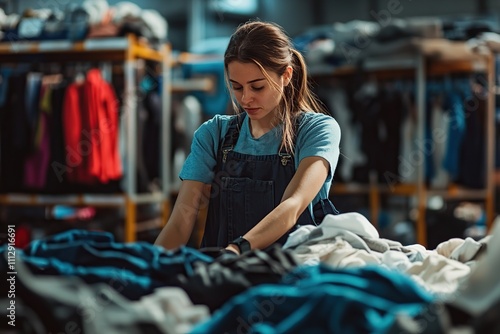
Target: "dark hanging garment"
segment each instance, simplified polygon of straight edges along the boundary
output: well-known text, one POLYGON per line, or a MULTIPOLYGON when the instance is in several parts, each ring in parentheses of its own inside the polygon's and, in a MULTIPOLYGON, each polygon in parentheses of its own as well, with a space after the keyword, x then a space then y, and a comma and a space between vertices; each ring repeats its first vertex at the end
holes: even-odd
POLYGON ((26 74, 10 76, 8 87, 9 87, 4 105, 0 110, 0 141, 1 145, 0 168, 0 190, 3 192, 8 192, 23 191, 22 187, 24 175, 24 162, 31 149, 31 130, 29 119, 26 110, 25 97, 26 99, 26 84, 27 78, 26 74))

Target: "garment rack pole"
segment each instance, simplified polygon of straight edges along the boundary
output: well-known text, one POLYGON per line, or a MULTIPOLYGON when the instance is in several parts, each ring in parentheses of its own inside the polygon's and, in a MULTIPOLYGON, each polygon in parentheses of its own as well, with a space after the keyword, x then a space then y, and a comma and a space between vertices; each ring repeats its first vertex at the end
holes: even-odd
POLYGON ((487 59, 487 117, 485 117, 485 128, 487 132, 487 155, 486 159, 487 163, 486 170, 486 181, 487 197, 485 211, 488 232, 491 228, 494 220, 495 210, 495 182, 494 178, 495 170, 494 172, 495 164, 495 123, 496 125, 495 114, 496 85, 495 78, 496 69, 495 66, 495 57, 493 53, 489 53, 487 59))
MULTIPOLYGON (((426 210, 427 202, 425 182, 425 170, 426 152, 423 150, 418 153, 419 159, 413 163, 419 164, 415 166, 417 171, 417 189, 416 193, 417 199, 417 211, 418 213, 416 221, 417 242, 423 246, 427 246, 426 210)), ((417 83, 416 87, 417 117, 418 121, 417 128, 417 140, 422 141, 418 146, 421 147, 426 147, 423 142, 425 138, 425 116, 426 96, 425 92, 426 74, 426 65, 425 56, 420 52, 419 52, 416 59, 417 63, 416 70, 416 75, 417 83)))
POLYGON ((165 225, 171 210, 170 200, 172 189, 172 166, 170 156, 171 158, 171 125, 172 101, 171 97, 172 85, 171 67, 170 65, 172 62, 170 45, 165 45, 162 51, 164 55, 164 62, 162 65, 162 106, 163 110, 162 115, 162 124, 161 143, 160 147, 161 151, 161 169, 162 191, 163 195, 166 200, 162 209, 162 225, 165 225))

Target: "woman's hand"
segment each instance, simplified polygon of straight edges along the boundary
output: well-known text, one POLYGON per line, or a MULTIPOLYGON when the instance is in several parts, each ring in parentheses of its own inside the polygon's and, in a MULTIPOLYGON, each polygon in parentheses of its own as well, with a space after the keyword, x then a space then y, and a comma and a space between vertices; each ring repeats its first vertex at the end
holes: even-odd
POLYGON ((240 254, 239 250, 237 246, 232 244, 229 244, 225 249, 229 251, 233 252, 238 255, 240 255, 240 254))

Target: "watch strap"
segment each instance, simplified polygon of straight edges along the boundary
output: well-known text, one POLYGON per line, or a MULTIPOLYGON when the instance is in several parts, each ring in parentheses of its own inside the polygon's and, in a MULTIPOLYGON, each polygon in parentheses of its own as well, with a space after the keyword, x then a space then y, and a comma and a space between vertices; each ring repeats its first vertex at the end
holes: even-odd
POLYGON ((251 247, 250 242, 241 236, 240 236, 229 243, 237 246, 240 252, 240 254, 247 252, 251 250, 251 247))

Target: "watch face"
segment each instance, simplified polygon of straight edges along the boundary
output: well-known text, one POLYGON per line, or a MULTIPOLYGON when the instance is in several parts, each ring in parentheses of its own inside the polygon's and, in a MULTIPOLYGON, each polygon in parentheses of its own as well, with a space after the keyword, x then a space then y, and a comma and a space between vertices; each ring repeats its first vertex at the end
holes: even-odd
POLYGON ((231 242, 236 245, 237 245, 241 253, 248 251, 251 249, 250 244, 247 240, 242 237, 240 237, 231 242))

